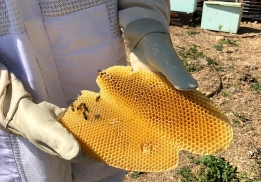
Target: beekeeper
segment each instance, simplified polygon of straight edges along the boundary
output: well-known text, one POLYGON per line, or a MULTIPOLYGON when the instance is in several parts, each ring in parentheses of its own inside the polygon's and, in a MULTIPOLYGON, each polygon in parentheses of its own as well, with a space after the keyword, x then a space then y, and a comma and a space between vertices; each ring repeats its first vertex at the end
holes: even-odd
POLYGON ((99 88, 96 84, 97 71, 116 65, 126 64, 126 59, 124 39, 131 52, 130 59, 134 71, 140 68, 163 73, 178 90, 189 90, 197 88, 197 83, 184 68, 172 46, 168 28, 170 13, 170 2, 166 0, 34 0, 0 0, 0 111, 0 129, 0 182, 25 181, 34 182, 105 181, 122 181, 126 172, 96 161, 82 154, 79 144, 75 139, 57 120, 63 116, 66 107, 75 99, 81 90, 90 90, 98 92, 99 88))

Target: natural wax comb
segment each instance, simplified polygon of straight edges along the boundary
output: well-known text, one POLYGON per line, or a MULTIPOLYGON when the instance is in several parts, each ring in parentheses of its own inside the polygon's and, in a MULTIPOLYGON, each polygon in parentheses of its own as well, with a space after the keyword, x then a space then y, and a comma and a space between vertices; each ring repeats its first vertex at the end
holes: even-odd
POLYGON ((99 72, 97 82, 101 90, 100 93, 96 93, 88 91, 82 91, 82 93, 68 110, 60 122, 72 133, 82 146, 82 150, 85 154, 90 156, 109 165, 127 170, 150 172, 166 171, 174 168, 178 163, 178 151, 184 150, 201 155, 214 154, 228 147, 232 139, 233 132, 228 120, 217 105, 198 91, 179 91, 172 86, 165 77, 145 70, 140 70, 133 73, 131 67, 115 66, 103 71, 99 72))

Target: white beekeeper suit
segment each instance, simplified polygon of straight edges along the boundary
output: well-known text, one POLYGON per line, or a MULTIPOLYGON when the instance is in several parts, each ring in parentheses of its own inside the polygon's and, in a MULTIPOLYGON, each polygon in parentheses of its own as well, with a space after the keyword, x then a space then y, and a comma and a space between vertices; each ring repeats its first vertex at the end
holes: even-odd
MULTIPOLYGON (((0 182, 26 181, 34 182, 105 181, 123 181, 125 171, 111 167, 103 163, 98 162, 87 164, 90 159, 82 154, 78 143, 56 120, 64 114, 64 109, 75 99, 81 90, 99 91, 96 81, 97 71, 114 65, 125 64, 126 60, 124 42, 122 38, 120 28, 124 31, 124 37, 132 53, 131 57, 134 68, 142 68, 160 72, 167 76, 178 89, 190 90, 197 87, 196 81, 182 68, 174 50, 171 56, 165 54, 160 57, 167 57, 163 64, 153 60, 157 53, 151 59, 152 63, 143 62, 144 57, 153 55, 147 47, 155 45, 153 52, 163 52, 153 40, 161 42, 162 37, 158 39, 154 37, 154 32, 168 36, 169 0, 37 0, 0 0, 0 113, 0 128, 4 131, 0 131, 0 182), (176 68, 177 75, 182 75, 179 79, 171 75, 176 68), (173 62, 175 68, 169 61, 174 58, 178 60, 173 62)), ((170 39, 166 37, 167 44, 171 45, 170 39)))

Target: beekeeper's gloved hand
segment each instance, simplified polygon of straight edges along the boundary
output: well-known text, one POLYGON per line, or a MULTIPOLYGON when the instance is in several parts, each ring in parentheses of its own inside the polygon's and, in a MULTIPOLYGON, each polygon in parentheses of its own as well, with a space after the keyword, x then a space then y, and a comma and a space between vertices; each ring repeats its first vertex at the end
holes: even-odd
POLYGON ((81 148, 76 139, 57 121, 63 116, 66 109, 63 109, 47 102, 43 102, 39 104, 32 103, 30 94, 26 92, 21 82, 16 78, 14 74, 9 74, 7 69, 0 63, 0 112, 1 110, 0 117, 1 121, 0 128, 8 133, 19 135, 25 138, 39 148, 47 153, 73 162, 82 163, 87 163, 94 162, 95 160, 86 156, 81 153, 81 148))
POLYGON ((173 86, 179 90, 190 90, 197 89, 198 85, 197 81, 193 78, 185 68, 181 60, 174 49, 167 29, 160 23, 154 20, 145 18, 143 19, 136 20, 127 25, 124 31, 124 35, 131 52, 130 57, 131 64, 134 71, 140 68, 148 70, 155 72, 159 72, 166 76, 167 79, 171 82, 173 86))

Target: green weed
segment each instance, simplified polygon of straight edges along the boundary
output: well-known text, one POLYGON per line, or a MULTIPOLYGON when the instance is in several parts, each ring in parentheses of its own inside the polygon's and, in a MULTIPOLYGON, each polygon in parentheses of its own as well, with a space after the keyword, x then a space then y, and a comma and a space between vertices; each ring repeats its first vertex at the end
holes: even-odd
POLYGON ((137 179, 141 174, 144 174, 144 172, 134 171, 133 171, 130 176, 132 180, 133 179, 137 179))
POLYGON ((236 119, 232 119, 233 123, 234 123, 238 125, 240 124, 240 121, 236 119))
POLYGON ((236 40, 226 39, 221 41, 220 40, 220 44, 226 44, 234 46, 238 46, 237 41, 236 40))
POLYGON ((249 178, 246 172, 245 172, 243 173, 242 173, 238 175, 241 181, 248 182, 255 182, 253 180, 249 178))
POLYGON ((222 95, 225 97, 229 97, 229 93, 225 92, 224 90, 222 93, 222 95))
POLYGON ((179 56, 185 59, 189 59, 188 58, 195 60, 201 57, 203 58, 204 57, 203 52, 199 52, 197 46, 198 45, 193 44, 193 47, 189 48, 187 51, 183 50, 179 51, 179 56))
POLYGON ((193 158, 195 157, 189 156, 188 157, 188 158, 190 162, 190 163, 198 165, 200 164, 200 160, 198 159, 193 158))
POLYGON ((237 42, 235 41, 237 40, 224 39, 226 40, 222 40, 217 44, 212 46, 218 51, 222 51, 224 47, 223 45, 225 44, 233 46, 238 46, 237 42))
POLYGON ((222 29, 223 25, 220 24, 218 28, 220 32, 222 29))
POLYGON ((222 70, 222 66, 218 66, 214 65, 215 70, 219 71, 222 70))
POLYGON ((231 70, 235 69, 234 68, 234 66, 232 65, 228 65, 228 69, 231 70))
POLYGON ((190 167, 186 166, 184 166, 178 170, 177 170, 176 174, 178 175, 181 182, 259 182, 261 181, 260 174, 259 175, 261 168, 261 160, 256 158, 255 162, 248 171, 248 173, 244 172, 243 173, 239 173, 237 172, 237 168, 229 164, 224 158, 216 157, 211 155, 207 155, 197 159, 191 156, 188 156, 190 163, 196 165, 196 166, 193 171, 190 167))
POLYGON ((189 157, 190 162, 197 165, 199 167, 197 171, 193 173, 191 169, 189 167, 185 166, 176 172, 179 175, 182 182, 233 182, 237 182, 240 180, 237 176, 237 168, 230 165, 229 162, 225 161, 225 159, 221 158, 217 158, 214 156, 209 155, 201 157, 199 160, 192 158, 194 157, 189 157))
POLYGON ((201 163, 203 166, 200 171, 199 174, 201 176, 199 180, 200 182, 217 181, 230 182, 234 181, 238 181, 238 179, 236 175, 237 168, 230 165, 229 162, 226 161, 222 158, 217 158, 213 156, 203 156, 201 159, 201 163))
POLYGON ((233 112, 234 116, 235 116, 241 120, 243 122, 245 122, 249 120, 249 118, 247 118, 247 117, 236 112, 233 112))
POLYGON ((200 71, 201 68, 196 64, 194 63, 189 63, 185 60, 183 60, 183 63, 186 68, 189 72, 196 72, 200 71))
POLYGON ((190 168, 186 166, 183 166, 183 167, 178 170, 177 170, 176 174, 180 176, 180 178, 181 182, 197 182, 197 178, 192 172, 190 168))
POLYGON ((199 51, 197 45, 193 44, 194 45, 187 50, 183 49, 178 52, 178 53, 182 60, 186 69, 190 72, 200 71, 201 69, 201 67, 195 63, 189 63, 187 62, 191 62, 187 60, 197 60, 199 58, 205 58, 209 65, 213 64, 216 70, 221 70, 222 68, 222 67, 217 65, 219 64, 213 59, 204 55, 203 52, 199 51))
POLYGON ((193 44, 193 46, 186 51, 187 50, 183 49, 180 52, 179 50, 179 55, 181 58, 184 64, 184 65, 189 72, 201 71, 200 70, 201 68, 197 64, 192 62, 190 63, 188 63, 189 58, 191 60, 197 60, 199 58, 203 58, 204 56, 203 52, 198 51, 197 45, 193 44))
POLYGON ((222 51, 224 47, 223 48, 223 44, 216 44, 218 45, 213 45, 214 48, 218 51, 222 51))
POLYGON ((247 129, 248 130, 252 131, 256 129, 250 124, 246 124, 248 125, 245 125, 247 129))
POLYGON ((238 175, 240 179, 240 181, 245 182, 259 182, 261 181, 260 174, 261 167, 260 163, 261 161, 256 159, 254 164, 251 165, 250 170, 249 169, 247 174, 246 172, 242 173, 238 174, 238 175))
POLYGON ((188 30, 187 33, 189 36, 194 36, 194 35, 198 34, 198 32, 193 30, 188 30))
POLYGON ((251 84, 251 88, 256 91, 260 94, 261 92, 261 83, 260 82, 256 82, 256 83, 251 84))
POLYGON ((210 65, 212 64, 218 66, 218 63, 213 59, 209 57, 206 57, 206 61, 207 61, 209 66, 210 65))

